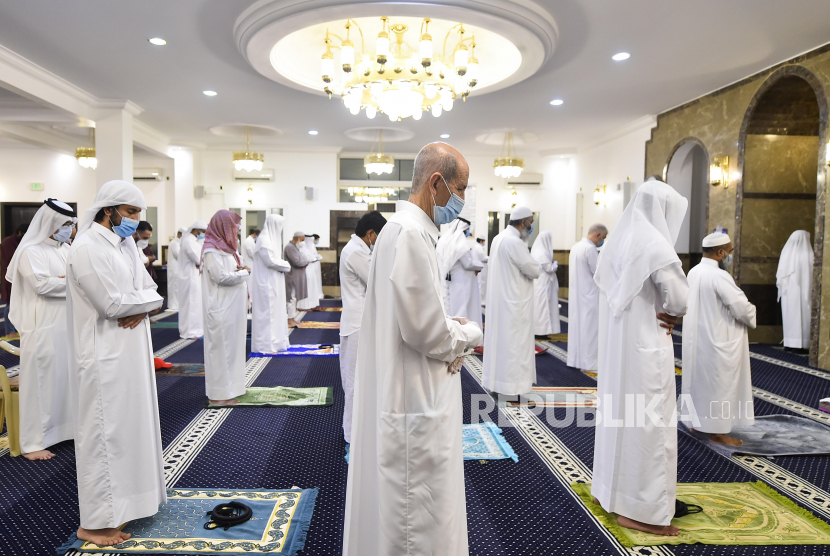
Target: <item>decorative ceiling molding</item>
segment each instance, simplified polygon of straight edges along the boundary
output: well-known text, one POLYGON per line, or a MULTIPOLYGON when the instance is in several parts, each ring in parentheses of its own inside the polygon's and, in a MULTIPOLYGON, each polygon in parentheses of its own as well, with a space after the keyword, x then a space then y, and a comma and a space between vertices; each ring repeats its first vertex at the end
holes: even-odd
POLYGON ((397 127, 372 126, 370 127, 362 127, 345 130, 344 135, 350 139, 360 141, 373 143, 378 140, 378 131, 384 130, 384 142, 387 143, 406 141, 414 137, 415 133, 410 130, 397 127))
POLYGON ((413 0, 397 3, 380 0, 352 0, 345 3, 341 0, 259 0, 241 14, 234 25, 234 39, 241 54, 259 73, 276 82, 309 93, 323 95, 322 86, 317 92, 282 76, 271 64, 270 54, 277 42, 292 32, 317 24, 340 19, 387 15, 396 16, 430 17, 462 22, 493 31, 509 40, 518 48, 522 56, 522 66, 510 77, 482 91, 481 95, 511 86, 532 76, 548 61, 555 51, 559 38, 557 25, 550 13, 530 0, 513 1, 507 0, 413 0))

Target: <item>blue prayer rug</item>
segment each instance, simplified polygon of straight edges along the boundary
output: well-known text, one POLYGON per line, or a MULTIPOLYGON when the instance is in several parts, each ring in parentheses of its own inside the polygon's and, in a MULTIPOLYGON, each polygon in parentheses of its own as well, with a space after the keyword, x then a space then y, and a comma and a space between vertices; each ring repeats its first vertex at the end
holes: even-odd
MULTIPOLYGON (((518 463, 518 456, 502 435, 502 430, 489 420, 478 424, 464 424, 462 433, 463 443, 463 460, 486 460, 511 459, 518 463)), ((344 460, 348 463, 350 458, 350 444, 346 444, 344 460)))
POLYGON ((129 522, 121 529, 133 536, 128 540, 112 547, 103 547, 73 538, 58 550, 58 554, 78 552, 85 553, 132 554, 138 553, 231 555, 268 554, 293 555, 303 549, 318 493, 316 489, 267 490, 168 489, 168 502, 153 516, 129 522), (220 503, 238 501, 250 507, 254 516, 244 523, 231 527, 227 531, 222 528, 205 529, 204 525, 211 519, 207 513, 220 503))
POLYGON ((293 344, 287 349, 274 354, 268 354, 255 352, 251 352, 249 357, 284 357, 288 356, 295 357, 339 357, 340 344, 293 344))
POLYGON ((518 463, 518 456, 502 435, 502 430, 489 420, 478 424, 463 424, 463 454, 465 460, 493 460, 509 458, 518 463))

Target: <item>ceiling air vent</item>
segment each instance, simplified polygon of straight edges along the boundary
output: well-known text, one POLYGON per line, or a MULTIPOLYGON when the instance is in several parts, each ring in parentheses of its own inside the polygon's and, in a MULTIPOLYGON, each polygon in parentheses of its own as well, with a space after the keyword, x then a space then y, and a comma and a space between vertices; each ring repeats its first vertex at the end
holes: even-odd
POLYGON ((133 181, 162 181, 164 178, 164 172, 162 168, 133 168, 133 181))

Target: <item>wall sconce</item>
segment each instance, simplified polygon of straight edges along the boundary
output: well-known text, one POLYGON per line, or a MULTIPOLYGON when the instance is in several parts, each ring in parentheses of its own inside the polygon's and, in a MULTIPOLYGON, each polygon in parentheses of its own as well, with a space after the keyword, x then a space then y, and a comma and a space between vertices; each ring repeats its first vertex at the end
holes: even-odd
POLYGON ((710 185, 715 186, 723 185, 724 188, 728 187, 729 177, 729 156, 720 156, 722 157, 714 156, 712 165, 710 167, 710 185))
POLYGON ((593 200, 595 205, 601 205, 606 206, 606 202, 607 185, 598 185, 594 192, 593 196, 593 200))

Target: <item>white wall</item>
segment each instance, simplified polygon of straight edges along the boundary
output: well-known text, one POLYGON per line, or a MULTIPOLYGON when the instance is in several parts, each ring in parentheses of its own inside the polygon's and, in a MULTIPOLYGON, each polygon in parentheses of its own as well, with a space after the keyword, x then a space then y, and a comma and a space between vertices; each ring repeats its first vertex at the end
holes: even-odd
POLYGON ((583 226, 582 235, 586 233, 589 226, 595 223, 604 223, 612 233, 624 210, 622 183, 630 177, 632 182, 638 186, 644 181, 645 151, 645 143, 651 138, 651 130, 655 123, 654 117, 647 117, 636 121, 595 145, 578 151, 577 170, 577 190, 581 189, 584 196, 583 226), (597 185, 607 185, 606 205, 595 205, 593 201, 593 193, 597 185))

